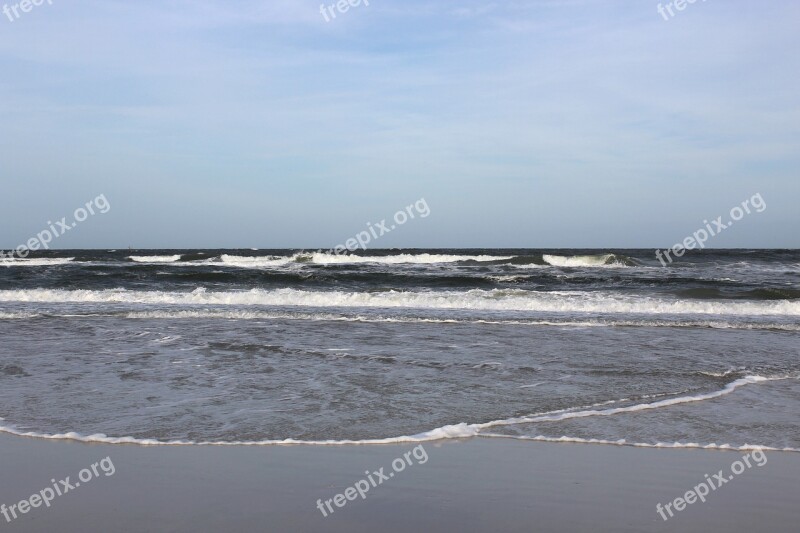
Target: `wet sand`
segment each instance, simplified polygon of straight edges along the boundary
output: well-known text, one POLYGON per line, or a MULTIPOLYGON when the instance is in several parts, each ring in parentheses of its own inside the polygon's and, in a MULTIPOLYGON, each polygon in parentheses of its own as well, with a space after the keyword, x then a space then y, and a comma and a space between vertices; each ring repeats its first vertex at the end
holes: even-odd
POLYGON ((800 453, 766 452, 768 460, 763 466, 750 468, 708 496, 706 503, 696 502, 665 522, 656 511, 656 504, 670 502, 721 469, 726 472, 745 452, 683 449, 654 449, 599 445, 543 443, 498 439, 429 442, 423 445, 429 459, 423 464, 414 464, 340 508, 325 518, 317 506, 317 499, 328 500, 382 466, 390 473, 392 461, 414 448, 416 444, 376 446, 152 447, 55 441, 0 435, 0 454, 3 470, 0 483, 0 503, 10 506, 68 476, 74 484, 80 471, 109 456, 115 468, 111 477, 100 470, 98 477, 54 499, 49 507, 33 508, 9 523, 0 515, 3 531, 37 532, 54 531, 236 531, 370 532, 375 531, 579 531, 636 532, 797 531, 800 508, 800 453))

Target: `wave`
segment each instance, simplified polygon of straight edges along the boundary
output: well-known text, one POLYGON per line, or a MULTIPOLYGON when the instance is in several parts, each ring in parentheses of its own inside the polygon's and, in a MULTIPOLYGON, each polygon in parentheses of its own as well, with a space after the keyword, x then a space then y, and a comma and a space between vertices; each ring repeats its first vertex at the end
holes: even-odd
POLYGON ((404 292, 393 290, 380 292, 307 291, 287 288, 270 290, 259 289, 211 292, 199 287, 191 292, 131 291, 123 289, 97 290, 62 290, 58 289, 0 290, 0 302, 67 303, 112 303, 186 305, 298 306, 302 307, 454 309, 480 311, 515 311, 561 313, 639 314, 759 316, 773 315, 800 316, 800 301, 760 301, 756 302, 734 301, 718 302, 612 293, 573 291, 532 291, 517 289, 495 289, 489 290, 404 292))
POLYGON ((418 254, 402 254, 387 256, 376 256, 338 255, 314 253, 310 257, 311 261, 317 264, 338 264, 361 263, 394 264, 431 264, 465 262, 482 262, 501 261, 512 259, 514 256, 466 255, 418 254))
POLYGON ((541 256, 547 264, 560 267, 622 267, 635 266, 639 264, 629 257, 613 254, 588 255, 574 256, 546 255, 541 256))
MULTIPOLYGON (((769 377, 750 375, 727 384, 723 389, 703 394, 678 397, 654 402, 601 410, 576 408, 559 410, 522 417, 475 424, 461 423, 439 427, 419 434, 382 438, 354 440, 320 440, 274 439, 255 441, 204 441, 176 440, 164 441, 149 438, 123 437, 111 437, 101 433, 86 435, 75 432, 52 434, 19 430, 12 426, 0 426, 0 432, 25 437, 53 440, 67 440, 91 443, 120 444, 132 444, 150 446, 251 446, 286 445, 375 445, 424 442, 448 439, 459 439, 476 437, 595 444, 603 444, 650 447, 694 448, 732 450, 760 449, 778 451, 800 451, 794 448, 776 448, 759 445, 746 445, 738 447, 725 444, 671 443, 629 443, 624 440, 611 441, 607 440, 564 437, 557 438, 540 436, 532 437, 486 433, 484 429, 500 426, 540 422, 553 422, 593 416, 610 416, 621 413, 627 413, 660 408, 687 403, 704 401, 727 395, 744 386, 788 379, 798 379, 794 376, 769 377)), ((617 403, 628 400, 614 400, 597 404, 602 405, 617 403)))
POLYGON ((295 256, 289 257, 274 256, 264 257, 255 257, 235 256, 224 254, 219 258, 223 265, 244 268, 260 268, 282 266, 295 262, 295 256))
POLYGON ((514 258, 513 256, 467 255, 417 254, 402 254, 383 256, 338 255, 320 252, 302 252, 289 256, 277 256, 257 257, 222 255, 220 260, 227 265, 249 268, 258 268, 278 266, 282 266, 293 263, 327 265, 352 264, 431 264, 465 262, 469 261, 480 262, 501 261, 514 258))
MULTIPOLYGON (((627 256, 616 254, 580 255, 572 256, 548 255, 507 255, 427 253, 403 253, 388 255, 366 255, 348 254, 338 255, 328 252, 319 251, 313 252, 302 251, 292 254, 282 255, 255 256, 224 254, 215 256, 206 252, 188 252, 184 254, 143 256, 131 255, 126 258, 129 262, 149 264, 170 264, 176 266, 192 265, 196 266, 213 265, 224 265, 243 268, 268 268, 296 264, 331 265, 426 265, 449 264, 508 266, 523 268, 582 267, 615 267, 640 266, 639 262, 627 256)), ((58 264, 67 259, 51 258, 22 260, 17 261, 40 261, 58 264)))
POLYGON ((190 253, 185 253, 180 256, 180 262, 196 262, 202 260, 208 261, 211 256, 206 252, 188 252, 190 253))
POLYGON ((74 257, 68 258, 19 258, 6 258, 0 259, 0 266, 15 267, 52 266, 67 264, 73 262, 74 257))
POLYGON ((408 316, 367 316, 357 315, 349 316, 338 313, 314 313, 205 309, 200 310, 154 311, 141 311, 75 314, 0 312, 0 320, 23 319, 43 317, 53 318, 118 317, 131 319, 176 320, 207 319, 242 320, 298 320, 376 323, 417 323, 489 325, 509 325, 567 327, 576 328, 599 327, 701 328, 788 331, 800 331, 800 324, 765 322, 735 322, 715 320, 622 320, 597 318, 587 319, 572 319, 546 320, 437 318, 408 316))
POLYGON ((23 319, 36 318, 42 315, 36 313, 16 312, 0 312, 0 320, 14 320, 23 319))
POLYGON ((515 283, 522 282, 530 280, 530 276, 524 275, 499 275, 495 276, 487 276, 487 279, 494 281, 498 283, 515 283))
POLYGON ((169 256, 131 256, 127 257, 134 262, 141 263, 172 263, 177 262, 181 259, 181 255, 171 255, 169 256))

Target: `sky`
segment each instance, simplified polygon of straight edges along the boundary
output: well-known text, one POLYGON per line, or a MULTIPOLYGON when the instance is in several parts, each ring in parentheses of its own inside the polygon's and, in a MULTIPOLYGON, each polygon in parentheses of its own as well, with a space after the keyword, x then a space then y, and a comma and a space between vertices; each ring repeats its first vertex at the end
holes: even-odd
POLYGON ((370 0, 332 18, 319 0, 136 1, 50 0, 14 16, 17 0, 1 0, 10 14, 0 15, 0 247, 13 248, 102 194, 112 209, 88 218, 52 243, 53 248, 329 248, 424 197, 431 211, 373 242, 372 247, 583 247, 590 248, 663 247, 672 245, 758 193, 768 208, 752 213, 707 243, 711 247, 800 247, 800 4, 795 0, 700 0, 662 16, 655 1, 576 0, 478 1, 370 0))

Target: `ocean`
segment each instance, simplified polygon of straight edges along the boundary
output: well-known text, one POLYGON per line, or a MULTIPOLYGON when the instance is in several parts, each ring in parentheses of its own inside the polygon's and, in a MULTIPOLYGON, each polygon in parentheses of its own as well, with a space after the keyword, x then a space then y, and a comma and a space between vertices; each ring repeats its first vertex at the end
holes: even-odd
POLYGON ((111 443, 248 445, 419 442, 443 438, 479 437, 669 447, 800 449, 800 381, 800 250, 696 250, 664 268, 651 250, 528 250, 514 249, 378 250, 343 256, 297 250, 79 250, 35 252, 29 258, 0 261, 0 432, 111 443))

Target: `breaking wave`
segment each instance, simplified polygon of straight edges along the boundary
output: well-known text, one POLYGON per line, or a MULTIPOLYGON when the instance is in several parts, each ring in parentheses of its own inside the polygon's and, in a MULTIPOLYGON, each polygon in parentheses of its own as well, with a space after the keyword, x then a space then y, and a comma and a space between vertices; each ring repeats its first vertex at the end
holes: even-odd
POLYGON ((542 256, 544 261, 549 265, 561 267, 622 267, 635 266, 639 264, 629 257, 613 254, 590 255, 574 256, 568 256, 548 255, 546 254, 542 256))
POLYGON ((0 302, 72 303, 115 303, 181 305, 299 306, 304 307, 455 309, 489 311, 517 311, 562 313, 643 314, 759 316, 768 315, 800 316, 800 301, 704 301, 613 293, 573 291, 534 291, 518 289, 505 289, 454 291, 402 291, 392 290, 381 292, 310 291, 287 288, 270 290, 258 289, 235 291, 209 291, 199 288, 191 292, 131 291, 123 289, 89 290, 34 289, 26 290, 0 290, 0 302))
POLYGON ((60 265, 71 263, 74 259, 74 257, 70 257, 68 258, 33 258, 29 259, 19 258, 4 258, 0 259, 0 266, 13 267, 51 266, 60 265))
POLYGON ((181 259, 181 255, 171 255, 169 256, 129 256, 129 259, 134 262, 141 263, 171 263, 179 261, 181 259))

